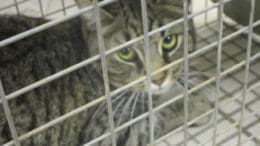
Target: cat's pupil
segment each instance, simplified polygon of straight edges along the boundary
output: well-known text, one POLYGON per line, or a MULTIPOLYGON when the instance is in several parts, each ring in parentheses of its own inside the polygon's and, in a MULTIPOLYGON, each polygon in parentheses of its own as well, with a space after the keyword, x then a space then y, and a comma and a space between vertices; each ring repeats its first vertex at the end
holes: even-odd
POLYGON ((119 58, 125 61, 133 61, 135 59, 136 55, 136 54, 133 48, 126 48, 121 50, 116 54, 120 57, 119 58))
POLYGON ((121 52, 122 54, 126 55, 130 53, 130 49, 128 48, 124 48, 126 49, 122 49, 121 52))
POLYGON ((168 43, 167 44, 171 43, 172 39, 172 38, 171 34, 170 36, 168 36, 164 39, 164 43, 168 43))

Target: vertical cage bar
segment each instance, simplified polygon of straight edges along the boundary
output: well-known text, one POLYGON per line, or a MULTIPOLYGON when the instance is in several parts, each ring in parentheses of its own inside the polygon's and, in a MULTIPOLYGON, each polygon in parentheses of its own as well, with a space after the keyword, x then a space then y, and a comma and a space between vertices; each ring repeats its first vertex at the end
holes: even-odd
POLYGON ((113 117, 112 100, 111 102, 110 90, 108 74, 106 61, 105 52, 105 48, 103 36, 102 27, 101 23, 100 12, 97 0, 94 0, 94 5, 96 26, 97 30, 98 39, 99 47, 101 58, 102 69, 104 82, 105 90, 105 94, 107 105, 108 114, 109 118, 109 123, 111 135, 112 146, 116 146, 116 136, 114 122, 113 117))
POLYGON ((11 113, 8 103, 6 99, 4 91, 1 80, 0 81, 0 98, 1 98, 4 110, 8 123, 9 127, 11 131, 12 136, 14 140, 14 142, 16 146, 20 146, 20 144, 18 140, 18 137, 16 129, 14 123, 11 113))
POLYGON ((153 146, 154 144, 154 131, 153 108, 153 102, 151 88, 151 74, 150 61, 151 57, 150 52, 149 40, 148 29, 147 10, 147 5, 146 0, 141 0, 142 18, 143 23, 144 37, 144 46, 145 56, 146 70, 147 74, 146 79, 147 83, 148 97, 149 119, 149 127, 150 145, 153 146))
POLYGON ((184 69, 184 146, 187 146, 188 140, 188 106, 189 100, 188 85, 189 87, 188 81, 189 69, 188 48, 188 33, 189 29, 188 24, 189 23, 188 16, 188 0, 184 0, 183 3, 183 8, 184 20, 183 24, 184 42, 184 63, 183 61, 184 69))
POLYGON ((64 16, 65 15, 66 15, 65 0, 61 0, 62 8, 64 16))
POLYGON ((241 110, 239 123, 238 138, 238 146, 241 146, 242 144, 242 137, 243 123, 245 107, 245 100, 247 96, 248 82, 249 75, 250 63, 250 59, 252 46, 252 42, 253 24, 254 18, 255 4, 255 0, 251 0, 251 2, 250 6, 251 6, 250 10, 249 27, 248 39, 247 46, 247 53, 246 57, 245 72, 244 83, 242 97, 241 110))
POLYGON ((17 5, 19 5, 17 1, 18 0, 14 0, 16 11, 19 16, 20 14, 19 6, 17 5))
MULTIPOLYGON (((207 25, 208 19, 208 11, 206 11, 204 17, 205 25, 207 25)), ((205 0, 205 9, 208 8, 208 0, 205 0)))
POLYGON ((38 0, 40 10, 41 16, 42 18, 46 17, 44 15, 44 12, 42 2, 41 0, 38 0))
POLYGON ((221 0, 219 1, 218 14, 219 27, 218 32, 218 40, 217 57, 217 64, 216 79, 216 83, 215 100, 214 116, 213 133, 213 146, 217 145, 216 144, 217 132, 218 123, 217 122, 218 115, 219 103, 220 92, 221 76, 221 72, 222 64, 221 66, 222 52, 222 46, 223 28, 223 14, 224 4, 224 0, 221 0))

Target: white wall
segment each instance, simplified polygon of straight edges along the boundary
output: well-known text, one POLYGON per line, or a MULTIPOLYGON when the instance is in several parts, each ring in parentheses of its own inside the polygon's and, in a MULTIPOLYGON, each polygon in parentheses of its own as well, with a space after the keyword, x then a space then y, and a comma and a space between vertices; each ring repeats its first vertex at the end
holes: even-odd
MULTIPOLYGON (((201 10, 206 8, 206 0, 192 0, 192 12, 195 13, 201 10)), ((217 10, 216 8, 207 12, 207 22, 209 22, 217 20, 217 10)), ((206 15, 205 13, 195 17, 194 20, 194 21, 197 26, 201 26, 205 24, 205 19, 206 21, 205 17, 206 15)), ((210 0, 207 1, 209 7, 210 6, 214 3, 212 3, 211 0, 210 0)))

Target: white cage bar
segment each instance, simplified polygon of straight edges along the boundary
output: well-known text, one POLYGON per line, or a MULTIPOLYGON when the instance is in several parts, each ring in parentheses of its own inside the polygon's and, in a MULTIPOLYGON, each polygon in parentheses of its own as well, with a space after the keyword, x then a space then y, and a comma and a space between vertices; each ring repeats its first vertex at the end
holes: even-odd
POLYGON ((241 146, 242 138, 242 133, 244 117, 245 105, 245 100, 248 94, 247 95, 249 75, 250 59, 252 46, 252 42, 253 24, 254 18, 255 4, 255 0, 251 0, 250 6, 251 6, 250 16, 249 23, 249 31, 248 36, 247 53, 246 57, 245 72, 245 77, 244 81, 243 96, 241 108, 241 112, 240 119, 238 124, 239 124, 238 142, 238 146, 241 146))
POLYGON ((145 57, 146 69, 147 73, 146 78, 148 86, 148 105, 149 113, 148 111, 149 117, 149 127, 150 145, 153 146, 154 144, 154 128, 153 107, 153 103, 151 87, 151 64, 150 66, 151 56, 149 44, 148 26, 147 13, 147 7, 146 0, 141 0, 142 19, 143 23, 144 37, 144 43, 145 57))
POLYGON ((1 98, 4 110, 8 123, 9 127, 11 131, 12 136, 14 140, 14 144, 17 146, 20 146, 20 143, 19 143, 16 129, 14 123, 11 113, 8 103, 6 99, 4 91, 1 80, 0 81, 0 98, 1 98))
POLYGON ((110 90, 108 74, 106 61, 105 50, 106 50, 105 48, 104 41, 102 33, 102 29, 100 17, 99 7, 97 3, 97 0, 94 0, 95 12, 95 17, 97 32, 98 40, 99 44, 99 48, 101 57, 101 62, 103 75, 105 90, 105 96, 107 104, 107 107, 109 119, 109 124, 111 136, 112 146, 116 146, 116 134, 114 130, 115 129, 113 117, 112 101, 111 100, 110 90))
POLYGON ((216 144, 217 132, 218 123, 217 122, 218 114, 219 102, 220 94, 220 90, 221 74, 220 76, 222 65, 221 67, 222 61, 221 63, 222 57, 222 44, 223 26, 223 11, 224 7, 223 0, 221 0, 219 1, 218 16, 218 22, 219 27, 218 32, 218 39, 217 56, 217 64, 216 81, 216 88, 214 109, 214 116, 213 139, 213 146, 217 145, 216 144))
POLYGON ((189 95, 188 90, 189 86, 188 82, 189 78, 189 61, 188 54, 189 56, 188 47, 188 34, 189 29, 188 10, 188 0, 183 0, 183 19, 184 17, 183 25, 183 29, 184 43, 184 47, 183 51, 184 55, 183 54, 184 60, 183 59, 184 73, 184 109, 184 146, 187 146, 188 138, 188 120, 189 114, 188 116, 189 106, 188 108, 189 100, 189 95))

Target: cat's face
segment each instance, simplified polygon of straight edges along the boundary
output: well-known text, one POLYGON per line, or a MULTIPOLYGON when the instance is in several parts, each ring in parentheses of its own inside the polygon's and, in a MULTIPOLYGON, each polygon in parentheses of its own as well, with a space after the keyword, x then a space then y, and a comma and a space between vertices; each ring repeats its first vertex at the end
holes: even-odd
MULTIPOLYGON (((140 3, 140 1, 135 0, 127 1, 125 0, 117 2, 105 7, 101 10, 104 41, 106 49, 110 49, 130 40, 143 35, 143 30, 140 3)), ((146 67, 144 46, 143 41, 141 41, 106 57, 108 67, 110 83, 115 86, 118 87, 125 85, 147 74, 146 67)), ((183 53, 183 33, 182 24, 179 25, 154 35, 149 38, 150 42, 149 49, 151 53, 150 66, 152 72, 182 57, 183 53)), ((149 31, 153 30, 159 27, 182 17, 182 1, 164 0, 148 0, 148 21, 149 31)), ((158 95, 166 93, 171 89, 177 78, 182 76, 182 66, 181 64, 152 76, 152 84, 151 86, 153 95, 158 95)), ((91 54, 98 54, 99 51, 93 15, 92 16, 92 23, 89 18, 90 14, 83 16, 86 21, 84 34, 88 43, 91 54)), ((135 91, 145 91, 147 88, 146 80, 131 89, 135 91)), ((192 39, 190 35, 189 40, 189 50, 193 49, 192 39)))

